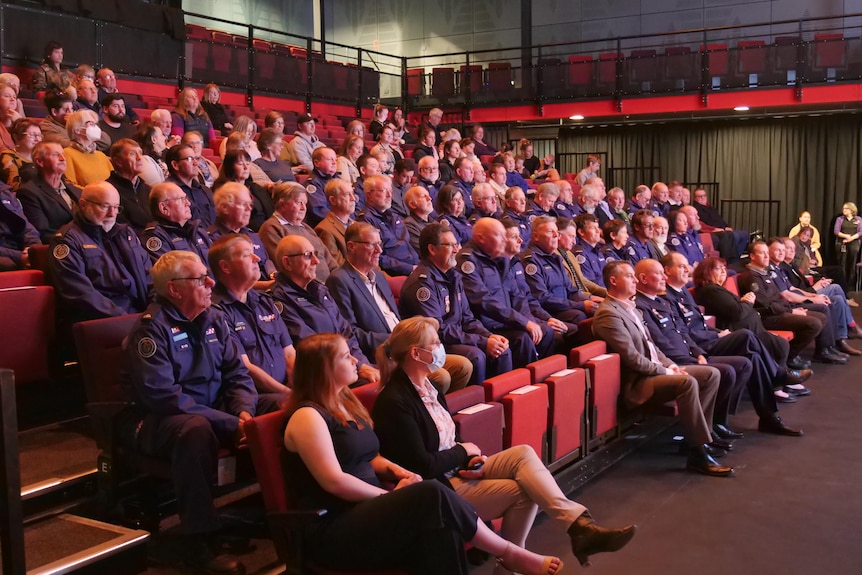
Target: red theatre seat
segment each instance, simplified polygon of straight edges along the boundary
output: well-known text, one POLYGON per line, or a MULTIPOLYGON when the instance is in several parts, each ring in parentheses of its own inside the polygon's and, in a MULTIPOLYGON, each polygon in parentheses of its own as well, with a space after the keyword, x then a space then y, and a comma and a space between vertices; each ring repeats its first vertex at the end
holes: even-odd
POLYGON ((622 58, 622 54, 616 52, 612 53, 600 53, 598 59, 598 79, 599 83, 608 84, 615 84, 617 79, 617 63, 620 58, 622 58))
POLYGON ((728 75, 729 67, 729 60, 728 45, 723 43, 718 43, 714 44, 707 44, 705 47, 701 45, 701 50, 707 52, 708 72, 710 77, 716 77, 728 75))
POLYGON ((365 384, 351 389, 353 392, 369 413, 372 411, 377 397, 379 393, 379 383, 375 382, 365 384))
POLYGON ((823 33, 814 35, 814 66, 820 68, 836 68, 844 66, 846 54, 845 40, 842 33, 823 33))
POLYGON ((400 300, 400 293, 403 286, 408 276, 388 276, 387 279, 388 284, 393 294, 396 304, 398 304, 400 300))
POLYGON ((568 57, 569 67, 569 86, 584 86, 589 85, 593 82, 594 68, 594 61, 592 56, 582 55, 576 55, 568 57))
POLYGON ((4 327, 0 332, 0 366, 14 371, 16 386, 49 381, 52 376, 49 367, 54 336, 55 318, 54 291, 51 286, 29 286, 0 289, 0 315, 3 319, 4 327))
POLYGON ((511 63, 507 62, 490 62, 488 65, 488 79, 489 89, 495 93, 506 92, 512 90, 512 74, 511 63))
POLYGON ((500 452, 503 448, 503 434, 504 408, 499 402, 484 402, 484 389, 480 386, 473 385, 446 395, 445 399, 456 426, 457 433, 462 439, 476 444, 485 456, 500 452))
POLYGON ((476 95, 481 92, 483 81, 482 82, 483 69, 481 65, 469 65, 471 66, 461 65, 459 73, 459 80, 460 92, 464 95, 466 95, 469 87, 469 91, 472 95, 476 95), (468 70, 469 72, 469 81, 468 78, 468 70))
POLYGON ((740 74, 762 74, 766 68, 766 50, 765 41, 761 40, 740 40, 737 44, 738 51, 737 58, 737 69, 740 74))
POLYGON ((686 81, 692 84, 701 80, 696 73, 695 56, 699 56, 699 54, 692 54, 691 48, 687 46, 671 46, 664 49, 664 79, 677 82, 679 87, 683 87, 686 81))
POLYGON ((638 49, 631 52, 629 59, 631 81, 640 84, 655 82, 658 78, 657 50, 652 49, 638 49))
POLYGON ((35 269, 23 270, 9 271, 0 273, 0 289, 33 286, 41 286, 45 284, 45 274, 41 270, 35 269))
POLYGON ((432 68, 432 89, 431 96, 438 98, 448 98, 454 96, 455 92, 454 79, 455 81, 455 71, 451 68, 432 68))
POLYGON ((548 386, 531 384, 530 372, 522 367, 489 379, 483 383, 486 401, 497 401, 503 404, 505 424, 503 441, 505 448, 522 444, 531 446, 540 458, 545 459, 545 450, 547 430, 548 386))
POLYGON ((28 253, 32 269, 39 270, 46 274, 48 273, 48 263, 50 256, 50 246, 45 244, 40 244, 29 247, 28 253))
POLYGON ((588 372, 590 435, 591 440, 612 437, 618 435, 618 400, 620 393, 620 359, 618 354, 608 354, 605 341, 597 340, 571 350, 569 366, 573 368, 582 367, 588 372))
POLYGON ((413 96, 420 96, 425 94, 425 87, 424 68, 412 68, 407 70, 408 95, 413 96))
POLYGON ((548 423, 548 463, 552 468, 569 462, 584 455, 582 430, 586 421, 586 372, 582 369, 568 369, 566 356, 557 354, 537 361, 527 365, 533 384, 545 384, 548 388, 549 400, 548 423))

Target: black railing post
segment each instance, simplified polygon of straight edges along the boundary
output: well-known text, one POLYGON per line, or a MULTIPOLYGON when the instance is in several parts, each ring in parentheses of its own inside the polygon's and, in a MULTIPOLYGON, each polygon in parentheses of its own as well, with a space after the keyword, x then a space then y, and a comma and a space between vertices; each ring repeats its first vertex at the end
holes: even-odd
POLYGON ((103 49, 104 48, 102 36, 103 22, 96 20, 94 21, 95 27, 95 37, 94 39, 97 51, 97 61, 95 67, 98 69, 105 66, 105 63, 103 49))
POLYGON ((808 70, 805 55, 806 44, 803 40, 803 22, 800 18, 798 30, 798 40, 796 54, 796 69, 795 94, 797 101, 802 101, 802 90, 803 76, 807 76, 808 70))
POLYGON ((614 96, 616 101, 618 113, 622 111, 623 75, 623 60, 621 44, 621 38, 618 37, 616 43, 615 70, 616 75, 615 82, 615 89, 614 96))
POLYGON ((0 373, 0 487, 5 503, 0 509, 0 565, 3 575, 24 575, 26 571, 25 566, 25 554, 23 530, 23 515, 21 499, 20 471, 14 374, 11 370, 3 369, 0 373))
POLYGON ((308 37, 306 41, 306 91, 305 104, 306 112, 310 114, 312 106, 313 80, 312 54, 313 44, 312 38, 308 37))
POLYGON ((401 77, 402 91, 401 89, 402 110, 405 117, 408 111, 409 91, 409 84, 407 70, 407 58, 402 56, 401 59, 401 77))
POLYGON ((254 39, 254 26, 249 24, 247 39, 248 60, 247 62, 248 66, 247 99, 247 105, 250 109, 253 107, 255 83, 255 62, 254 39))
POLYGON ((5 36, 5 5, 0 3, 0 66, 2 66, 3 58, 5 51, 5 46, 3 40, 5 36))
POLYGON ((357 47, 357 65, 358 69, 357 88, 356 113, 357 119, 361 117, 363 85, 362 56, 362 49, 357 47))
POLYGON ((542 61, 542 48, 540 44, 537 49, 536 72, 536 83, 537 89, 536 98, 539 117, 543 115, 543 103, 545 99, 544 94, 545 94, 544 77, 544 67, 542 61))
POLYGON ((461 80, 466 82, 465 103, 465 107, 469 110, 472 104, 472 75, 470 53, 466 51, 465 56, 465 70, 464 75, 466 77, 461 80))
POLYGON ((712 79, 710 71, 708 41, 707 31, 704 28, 701 52, 701 96, 702 104, 705 108, 708 104, 708 96, 709 92, 712 88, 712 79))

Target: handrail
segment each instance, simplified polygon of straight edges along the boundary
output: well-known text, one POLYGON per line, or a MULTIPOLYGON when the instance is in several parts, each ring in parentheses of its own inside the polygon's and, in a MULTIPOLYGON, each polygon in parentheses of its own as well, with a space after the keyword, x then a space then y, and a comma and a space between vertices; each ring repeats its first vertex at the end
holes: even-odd
POLYGON ((0 369, 0 491, 5 502, 0 507, 0 572, 10 575, 24 575, 26 571, 23 529, 23 515, 21 497, 20 472, 17 419, 15 392, 14 373, 7 369, 0 369))

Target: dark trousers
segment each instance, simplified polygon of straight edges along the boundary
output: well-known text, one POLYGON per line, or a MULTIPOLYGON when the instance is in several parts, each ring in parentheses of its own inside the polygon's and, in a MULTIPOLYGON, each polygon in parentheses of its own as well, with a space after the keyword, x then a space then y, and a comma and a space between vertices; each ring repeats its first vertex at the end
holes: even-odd
POLYGON ((376 569, 401 568, 414 575, 467 575, 468 571, 463 542, 472 540, 476 533, 478 516, 474 508, 449 488, 436 480, 428 480, 361 502, 351 508, 320 520, 306 531, 306 551, 314 562, 331 569, 370 570, 376 569))
POLYGON ((792 331, 794 336, 789 345, 789 357, 794 357, 800 354, 823 330, 823 320, 816 317, 817 312, 812 312, 807 315, 799 315, 788 313, 778 315, 763 317, 762 322, 765 328, 769 330, 781 330, 792 331))
MULTIPOLYGON (((765 342, 761 342, 752 332, 746 329, 742 329, 731 333, 723 337, 701 344, 702 348, 710 354, 720 355, 741 356, 746 358, 750 361, 752 368, 751 374, 746 383, 749 395, 756 412, 760 417, 764 418, 773 414, 778 410, 773 391, 774 384, 784 380, 784 368, 783 363, 779 364, 769 352, 765 342)), ((782 362, 786 362, 788 345, 784 339, 776 336, 769 336, 783 342, 784 356, 782 362)))
POLYGON ((470 380, 470 385, 481 385, 487 378, 511 371, 513 364, 513 357, 511 349, 507 350, 504 354, 497 358, 488 357, 484 350, 472 345, 457 344, 445 346, 447 353, 459 355, 466 357, 473 365, 473 374, 470 380))
POLYGON ((710 356, 707 364, 718 369, 720 373, 719 389, 716 395, 716 402, 714 410, 714 423, 723 425, 727 423, 727 417, 729 413, 736 413, 742 391, 752 374, 752 363, 743 356, 710 356))

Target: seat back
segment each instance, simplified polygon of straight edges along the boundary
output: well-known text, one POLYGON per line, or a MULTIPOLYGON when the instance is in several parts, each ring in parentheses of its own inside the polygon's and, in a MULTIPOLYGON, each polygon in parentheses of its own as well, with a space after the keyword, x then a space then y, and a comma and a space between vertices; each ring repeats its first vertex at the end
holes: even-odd
POLYGON ((761 40, 740 40, 737 44, 738 52, 737 57, 738 71, 743 74, 759 74, 765 72, 766 62, 766 50, 765 41, 761 40))
POLYGON ((396 305, 400 302, 400 293, 403 286, 408 276, 387 276, 387 282, 393 295, 396 305))
POLYGON ((50 352, 54 342, 55 322, 55 312, 54 289, 49 286, 30 286, 0 289, 0 315, 3 319, 4 328, 0 330, 0 367, 14 370, 16 385, 48 381, 51 376, 49 359, 54 355, 50 352))
POLYGON ((593 79, 593 74, 594 62, 592 56, 584 56, 574 55, 568 57, 569 67, 569 84, 572 86, 582 86, 589 85, 593 79))
POLYGON ((482 88, 483 80, 483 69, 481 65, 461 65, 459 72, 459 84, 461 93, 466 95, 469 87, 469 92, 473 95, 479 94, 482 88), (468 70, 469 72, 469 81, 468 78, 468 70))
POLYGON ((531 446, 541 458, 545 459, 546 455, 548 392, 547 385, 531 385, 530 372, 522 367, 486 380, 483 384, 486 401, 498 401, 503 404, 505 424, 503 439, 504 448, 522 444, 531 446))
POLYGON ((814 35, 814 66, 821 68, 834 68, 843 66, 845 62, 845 57, 846 51, 845 40, 842 33, 822 33, 814 35))
POLYGON ((590 343, 573 349, 570 354, 570 366, 574 368, 581 367, 585 369, 588 375, 590 422, 591 426, 590 435, 591 439, 609 435, 615 435, 618 428, 618 402, 621 386, 621 372, 619 355, 614 353, 607 353, 605 341, 597 340, 590 343))
POLYGON ((701 49, 707 52, 708 66, 709 76, 723 76, 727 74, 729 70, 729 56, 727 44, 720 43, 708 44, 701 49))
POLYGON ((270 413, 255 417, 245 423, 244 427, 248 441, 248 445, 266 509, 270 512, 279 512, 288 510, 286 490, 286 480, 281 463, 282 455, 284 448, 283 432, 288 415, 282 410, 270 413))
POLYGON ((446 98, 454 96, 455 92, 454 82, 455 76, 455 72, 453 68, 432 68, 432 85, 431 96, 439 98, 446 98))
POLYGON ((500 452, 503 447, 503 434, 504 410, 502 404, 495 402, 484 402, 484 391, 482 387, 473 385, 446 395, 446 401, 456 427, 458 434, 462 439, 476 444, 486 456, 500 452))
POLYGON ((380 390, 379 382, 372 382, 356 387, 352 388, 352 391, 369 413, 372 411, 380 390))
POLYGON ((36 269, 22 270, 9 271, 0 273, 0 289, 21 287, 34 286, 41 286, 45 284, 45 277, 43 271, 36 269))
POLYGON ((598 59, 598 82, 605 84, 615 84, 617 75, 617 61, 623 56, 615 51, 614 53, 600 53, 598 59))
POLYGON ((738 297, 740 295, 738 286, 737 277, 735 276, 727 276, 727 277, 724 283, 724 287, 729 291, 738 297))
POLYGON ((629 60, 629 66, 632 81, 637 82, 651 82, 658 79, 657 51, 653 49, 638 49, 632 51, 629 60))
POLYGON ((565 355, 553 355, 528 365, 527 369, 531 372, 533 384, 546 384, 549 395, 547 464, 552 467, 570 462, 586 452, 582 450, 584 434, 581 432, 586 429, 586 407, 587 397, 586 374, 583 369, 568 369, 565 355))
POLYGON ((30 247, 28 250, 28 254, 31 266, 34 269, 39 270, 46 274, 48 273, 49 250, 51 246, 43 244, 39 244, 30 247))
POLYGON ((706 257, 713 256, 718 256, 719 254, 714 245, 712 234, 707 232, 700 232, 699 236, 703 249, 704 254, 706 257))
POLYGON ((73 334, 83 377, 88 402, 95 403, 118 401, 122 399, 121 384, 121 373, 123 365, 123 342, 130 332, 134 324, 143 314, 131 314, 121 316, 80 322, 73 325, 73 334))
POLYGON ((488 65, 488 79, 489 89, 497 93, 509 91, 512 89, 512 74, 511 63, 507 62, 490 62, 488 65))

